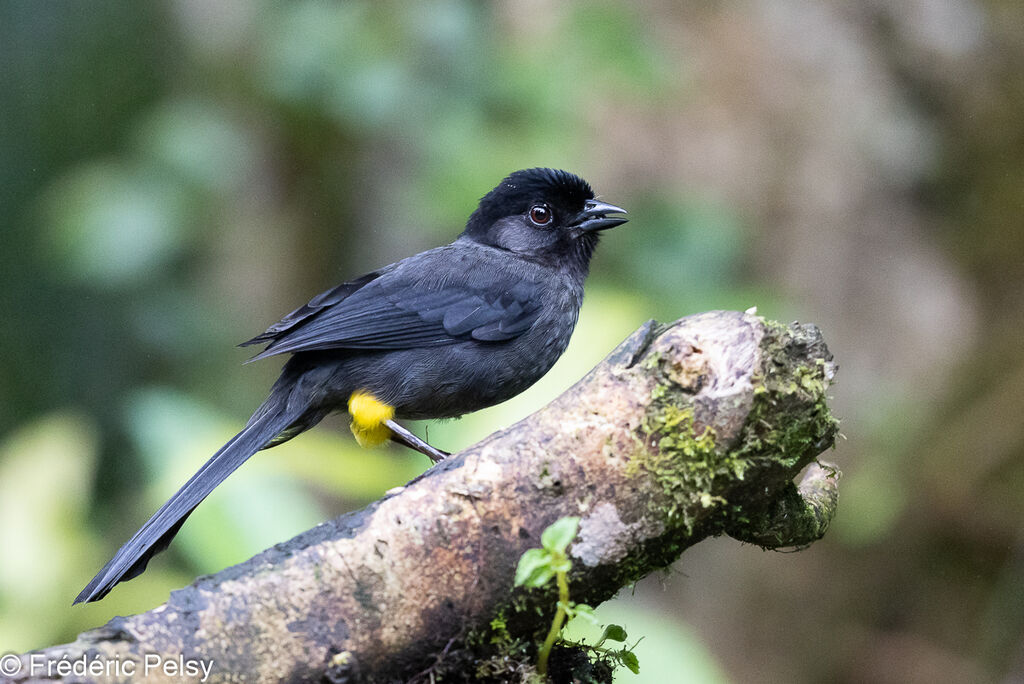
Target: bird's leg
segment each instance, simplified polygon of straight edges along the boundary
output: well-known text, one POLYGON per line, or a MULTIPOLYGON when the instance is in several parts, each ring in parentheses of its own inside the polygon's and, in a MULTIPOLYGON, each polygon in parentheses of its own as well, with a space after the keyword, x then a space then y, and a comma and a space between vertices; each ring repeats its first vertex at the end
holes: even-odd
POLYGON ((395 442, 417 451, 425 455, 436 463, 451 455, 432 446, 392 419, 388 419, 383 422, 391 431, 391 440, 395 442))
POLYGON ((348 403, 348 411, 352 419, 350 427, 358 443, 365 447, 377 446, 391 440, 424 454, 436 463, 450 454, 433 447, 396 422, 394 418, 394 407, 378 399, 366 391, 359 390, 351 394, 348 403))

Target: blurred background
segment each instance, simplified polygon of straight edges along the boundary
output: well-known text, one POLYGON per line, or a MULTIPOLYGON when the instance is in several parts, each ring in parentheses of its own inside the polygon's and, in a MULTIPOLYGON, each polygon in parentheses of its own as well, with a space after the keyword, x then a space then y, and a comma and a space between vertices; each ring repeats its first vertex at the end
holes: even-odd
POLYGON ((621 682, 1004 682, 1024 680, 1024 219, 1024 5, 1005 0, 646 3, 523 1, 284 3, 186 0, 61 3, 1 0, 0 22, 0 653, 64 642, 114 616, 148 609, 197 575, 233 564, 324 519, 364 505, 427 467, 425 458, 400 449, 358 450, 340 419, 253 459, 198 509, 168 552, 101 603, 72 609, 69 602, 112 552, 250 415, 277 374, 277 360, 242 366, 251 351, 234 348, 322 289, 456 236, 478 199, 512 169, 542 165, 580 172, 607 200, 629 208, 631 223, 606 235, 595 260, 580 323, 570 349, 549 376, 517 400, 456 422, 429 424, 431 441, 453 451, 525 415, 571 384, 644 320, 756 305, 767 317, 820 324, 841 368, 832 402, 846 438, 832 454, 844 473, 839 515, 825 540, 798 554, 767 553, 722 537, 693 547, 667 573, 643 581, 598 613, 639 637, 640 676, 620 672, 621 682))

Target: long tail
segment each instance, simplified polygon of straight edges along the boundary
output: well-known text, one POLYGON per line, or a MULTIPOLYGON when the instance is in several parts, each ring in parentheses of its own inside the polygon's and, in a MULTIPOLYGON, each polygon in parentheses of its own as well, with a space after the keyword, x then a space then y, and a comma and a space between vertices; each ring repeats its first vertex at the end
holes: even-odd
POLYGON ((309 426, 309 422, 302 420, 302 429, 293 429, 303 417, 306 406, 290 406, 276 391, 252 417, 246 427, 223 446, 154 514, 96 575, 75 599, 74 604, 102 599, 117 583, 134 578, 143 572, 152 556, 166 549, 191 512, 226 478, 258 450, 285 440, 277 439, 283 432, 286 438, 309 426))

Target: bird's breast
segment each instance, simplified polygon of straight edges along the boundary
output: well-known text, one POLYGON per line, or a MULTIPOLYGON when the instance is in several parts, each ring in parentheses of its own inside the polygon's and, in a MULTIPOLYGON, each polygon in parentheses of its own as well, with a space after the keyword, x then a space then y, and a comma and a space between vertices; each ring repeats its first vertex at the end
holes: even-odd
POLYGON ((409 419, 455 417, 497 404, 521 393, 547 373, 566 349, 577 321, 583 291, 566 277, 565 282, 549 282, 544 295, 541 313, 531 328, 513 339, 499 342, 484 342, 469 340, 448 346, 416 350, 389 357, 380 377, 383 381, 381 389, 390 395, 389 403, 395 406, 399 417, 409 419))

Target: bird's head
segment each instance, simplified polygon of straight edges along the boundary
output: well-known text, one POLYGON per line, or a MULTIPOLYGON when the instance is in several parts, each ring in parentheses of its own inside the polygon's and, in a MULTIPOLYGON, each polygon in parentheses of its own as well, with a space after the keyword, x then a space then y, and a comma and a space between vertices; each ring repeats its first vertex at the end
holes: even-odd
POLYGON ((506 250, 530 259, 554 265, 582 267, 584 274, 601 231, 623 224, 628 219, 607 214, 626 214, 624 209, 595 199, 590 185, 583 179, 566 171, 543 168, 535 168, 512 173, 480 200, 479 206, 469 219, 463 235, 477 242, 506 250))

